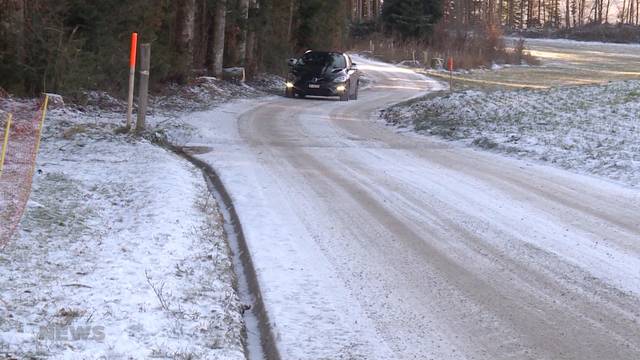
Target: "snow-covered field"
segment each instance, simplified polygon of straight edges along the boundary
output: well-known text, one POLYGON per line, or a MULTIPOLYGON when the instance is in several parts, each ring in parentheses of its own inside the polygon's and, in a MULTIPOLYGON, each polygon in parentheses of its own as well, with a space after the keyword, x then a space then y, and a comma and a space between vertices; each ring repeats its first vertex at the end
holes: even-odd
MULTIPOLYGON (((525 39, 525 46, 528 52, 542 62, 542 66, 496 66, 492 69, 481 69, 457 72, 452 75, 455 90, 474 88, 489 89, 548 88, 558 86, 596 84, 605 84, 611 81, 634 80, 640 80, 640 44, 609 44, 594 42, 581 42, 568 40, 550 39, 525 39)), ((436 71, 429 71, 426 75, 440 78, 444 81, 449 82, 449 75, 436 71)), ((515 39, 507 38, 507 44, 512 46, 515 39)))
POLYGON ((545 161, 567 169, 604 176, 633 185, 640 184, 640 81, 623 81, 600 85, 565 87, 541 90, 484 91, 442 92, 414 102, 393 107, 383 113, 384 118, 391 123, 415 129, 422 133, 435 135, 451 140, 457 140, 493 151, 545 161))
POLYGON ((235 276, 216 202, 208 191, 200 171, 182 159, 144 140, 114 134, 113 130, 122 123, 123 115, 92 110, 85 113, 71 110, 54 110, 48 115, 31 198, 18 232, 0 254, 0 357, 15 358, 95 359, 146 359, 151 358, 196 359, 244 359, 242 306, 234 289, 235 276))

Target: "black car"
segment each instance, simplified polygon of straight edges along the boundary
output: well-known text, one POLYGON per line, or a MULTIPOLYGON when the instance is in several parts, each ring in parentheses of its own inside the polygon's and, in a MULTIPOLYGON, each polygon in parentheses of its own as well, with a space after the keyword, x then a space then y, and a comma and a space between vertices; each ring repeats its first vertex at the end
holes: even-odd
POLYGON ((347 54, 336 52, 308 51, 299 58, 289 59, 290 73, 290 77, 286 84, 286 90, 285 95, 288 97, 304 97, 308 95, 319 96, 339 96, 341 101, 356 100, 358 95, 359 75, 356 65, 347 54))

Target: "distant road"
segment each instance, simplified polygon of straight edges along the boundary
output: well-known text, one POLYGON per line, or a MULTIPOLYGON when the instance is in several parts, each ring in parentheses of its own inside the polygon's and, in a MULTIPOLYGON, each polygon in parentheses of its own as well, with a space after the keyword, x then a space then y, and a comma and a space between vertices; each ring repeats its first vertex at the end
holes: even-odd
MULTIPOLYGON (((640 360, 640 197, 638 191, 598 179, 464 148, 427 137, 401 134, 376 120, 378 109, 433 89, 437 84, 408 70, 359 58, 355 61, 374 82, 371 88, 361 92, 359 101, 343 102, 329 100, 276 98, 234 104, 185 120, 200 131, 192 146, 207 144, 213 151, 199 156, 218 170, 237 208, 257 272, 279 351, 284 359, 507 359, 640 360)), ((577 69, 575 79, 590 71, 635 71, 640 65, 632 53, 611 54, 576 44, 567 49, 560 42, 532 40, 528 42, 539 57, 577 69), (601 62, 627 61, 628 66, 597 65, 601 62)))

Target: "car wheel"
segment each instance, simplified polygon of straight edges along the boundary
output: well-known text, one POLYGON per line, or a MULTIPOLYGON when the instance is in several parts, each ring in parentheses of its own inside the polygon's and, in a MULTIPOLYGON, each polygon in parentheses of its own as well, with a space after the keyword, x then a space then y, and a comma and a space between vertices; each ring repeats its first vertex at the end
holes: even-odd
POLYGON ((352 100, 357 100, 358 98, 359 82, 357 82, 356 85, 354 93, 352 97, 352 100))
POLYGON ((348 101, 350 97, 350 88, 347 88, 344 92, 344 93, 340 95, 340 100, 343 101, 348 101))
POLYGON ((296 92, 297 96, 302 99, 304 99, 306 96, 306 94, 300 92, 296 92))

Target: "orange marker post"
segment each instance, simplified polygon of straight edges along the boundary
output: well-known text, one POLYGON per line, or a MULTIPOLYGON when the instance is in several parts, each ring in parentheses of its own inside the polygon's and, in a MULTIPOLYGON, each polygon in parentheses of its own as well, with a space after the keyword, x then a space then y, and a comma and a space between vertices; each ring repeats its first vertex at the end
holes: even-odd
POLYGON ((134 32, 131 37, 130 57, 129 68, 129 83, 128 102, 127 111, 126 128, 129 129, 131 128, 134 91, 135 79, 135 72, 137 52, 138 33, 134 32))

